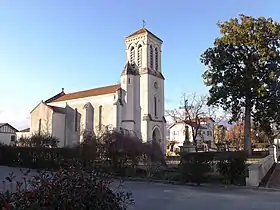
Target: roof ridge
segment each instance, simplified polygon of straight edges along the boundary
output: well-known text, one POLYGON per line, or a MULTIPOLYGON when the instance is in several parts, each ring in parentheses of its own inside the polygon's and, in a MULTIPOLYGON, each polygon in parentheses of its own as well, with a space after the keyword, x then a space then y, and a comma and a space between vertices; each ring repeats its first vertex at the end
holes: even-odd
POLYGON ((121 84, 119 83, 117 84, 100 87, 89 89, 73 92, 67 93, 59 97, 52 101, 53 102, 57 102, 71 100, 80 98, 84 98, 94 96, 109 94, 114 93, 120 88, 121 88, 121 84))
POLYGON ((65 93, 65 95, 76 93, 78 93, 92 90, 101 89, 111 87, 120 86, 120 83, 117 84, 113 85, 110 85, 104 86, 93 88, 92 88, 84 90, 77 91, 68 93, 65 93))

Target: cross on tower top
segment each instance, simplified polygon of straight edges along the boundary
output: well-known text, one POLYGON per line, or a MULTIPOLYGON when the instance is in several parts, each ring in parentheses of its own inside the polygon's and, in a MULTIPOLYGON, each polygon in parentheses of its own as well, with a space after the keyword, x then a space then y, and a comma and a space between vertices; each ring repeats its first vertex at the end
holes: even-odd
POLYGON ((146 25, 146 21, 144 20, 142 20, 142 26, 144 29, 146 25))

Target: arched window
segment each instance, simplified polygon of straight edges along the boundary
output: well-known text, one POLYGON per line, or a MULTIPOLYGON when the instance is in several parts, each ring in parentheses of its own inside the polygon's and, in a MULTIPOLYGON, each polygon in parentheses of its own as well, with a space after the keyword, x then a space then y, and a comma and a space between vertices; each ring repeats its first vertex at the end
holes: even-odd
POLYGON ((100 105, 99 108, 99 130, 101 130, 102 126, 102 105, 100 105))
POLYGON ((153 61, 154 63, 153 58, 153 48, 151 44, 150 46, 150 68, 153 69, 153 61))
POLYGON ((135 63, 135 49, 133 46, 130 50, 130 62, 131 64, 135 63))
POLYGON ((138 46, 137 59, 137 64, 140 69, 142 65, 142 45, 140 45, 138 46))
POLYGON ((154 97, 154 114, 156 118, 157 116, 157 99, 155 95, 154 97))
POLYGON ((155 48, 155 68, 158 72, 158 48, 155 48))

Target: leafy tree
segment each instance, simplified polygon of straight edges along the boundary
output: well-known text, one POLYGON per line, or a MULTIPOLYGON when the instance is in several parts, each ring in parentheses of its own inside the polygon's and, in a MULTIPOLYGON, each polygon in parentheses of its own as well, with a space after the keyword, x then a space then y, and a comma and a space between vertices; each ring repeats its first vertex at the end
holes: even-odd
MULTIPOLYGON (((242 149, 243 147, 242 139, 244 139, 244 126, 242 121, 239 121, 228 130, 226 134, 226 139, 230 142, 231 146, 238 150, 242 149)), ((252 145, 254 148, 258 148, 263 149, 267 147, 268 144, 269 146, 269 136, 268 136, 262 131, 260 131, 258 127, 252 126, 250 130, 250 133, 252 145)))
POLYGON ((214 41, 214 46, 207 49, 201 56, 201 61, 207 68, 203 75, 204 80, 206 85, 210 87, 209 91, 210 95, 208 102, 209 105, 219 105, 225 110, 229 110, 232 114, 232 121, 237 121, 242 113, 245 115, 244 120, 244 148, 250 155, 251 151, 250 130, 252 120, 260 125, 260 129, 267 133, 271 132, 273 124, 279 124, 280 96, 279 92, 280 62, 279 48, 280 46, 280 25, 271 19, 262 17, 256 18, 240 14, 239 18, 233 18, 224 22, 220 22, 216 25, 220 28, 221 36, 214 41))

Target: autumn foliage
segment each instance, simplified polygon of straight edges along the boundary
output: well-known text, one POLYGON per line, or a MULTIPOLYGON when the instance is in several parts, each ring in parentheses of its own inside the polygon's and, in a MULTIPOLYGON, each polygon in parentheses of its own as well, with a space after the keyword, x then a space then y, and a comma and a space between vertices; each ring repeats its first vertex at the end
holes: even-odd
MULTIPOLYGON (((244 126, 243 122, 238 122, 229 129, 228 130, 226 133, 226 141, 227 139, 230 143, 231 147, 232 147, 238 150, 243 150, 244 148, 244 126)), ((250 131, 251 139, 253 148, 264 148, 268 146, 269 144, 268 138, 264 133, 253 127, 252 127, 250 131)))

